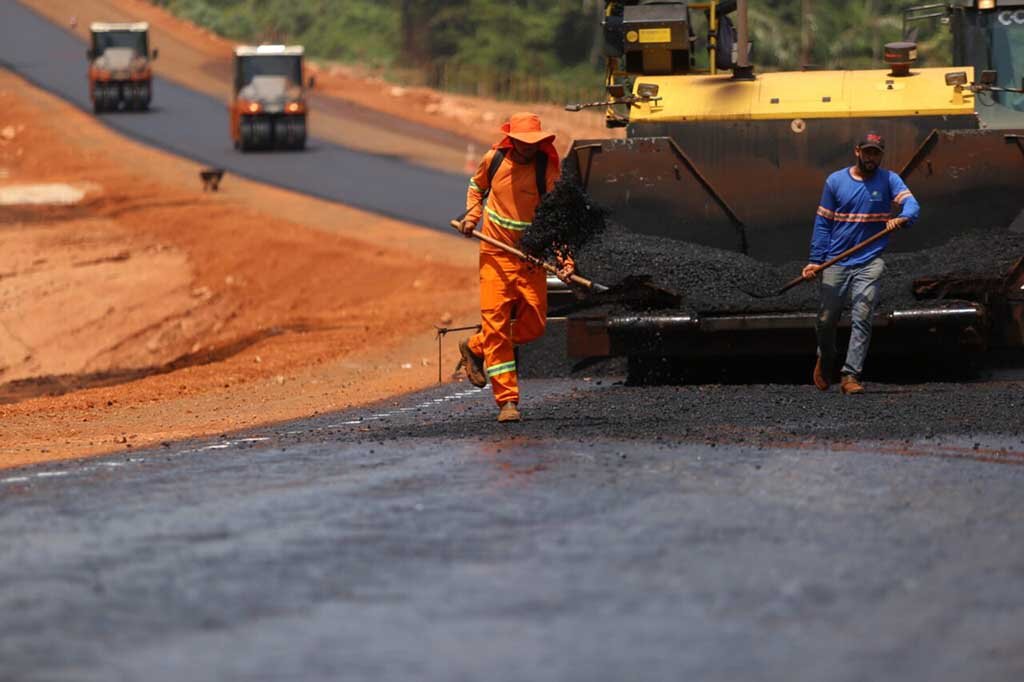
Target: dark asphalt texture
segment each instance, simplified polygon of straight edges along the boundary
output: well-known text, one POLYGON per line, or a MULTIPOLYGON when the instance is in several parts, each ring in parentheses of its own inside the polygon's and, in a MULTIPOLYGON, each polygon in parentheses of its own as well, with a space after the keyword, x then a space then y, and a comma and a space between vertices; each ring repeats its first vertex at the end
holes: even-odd
POLYGON ((1014 680, 1024 675, 1024 505, 1024 437, 1020 422, 1024 387, 1018 378, 970 384, 876 385, 874 392, 853 399, 803 386, 633 388, 607 381, 524 381, 523 424, 498 426, 490 393, 455 383, 360 410, 150 451, 0 474, 0 678, 22 680, 625 680, 1014 680))
POLYGON ((563 178, 558 181, 552 191, 544 196, 538 207, 530 227, 522 236, 519 246, 526 253, 545 260, 554 261, 557 256, 578 251, 591 242, 606 229, 607 210, 597 205, 573 178, 563 178))
MULTIPOLYGON (((232 148, 226 103, 231 95, 226 91, 222 102, 158 77, 154 80, 152 109, 147 112, 104 113, 99 118, 113 130, 150 145, 235 174, 439 230, 448 230, 448 221, 462 209, 468 178, 416 166, 397 159, 354 151, 311 137, 308 149, 301 152, 240 153, 232 148)), ((86 45, 71 33, 51 23, 13 0, 0 1, 0 65, 85 111, 93 111, 88 96, 86 45)), ((159 74, 159 60, 154 69, 159 74)))
MULTIPOLYGON (((967 383, 869 384, 869 393, 852 399, 803 385, 632 387, 611 379, 524 381, 523 424, 498 426, 491 393, 451 384, 349 412, 147 451, 2 472, 0 488, 0 680, 587 680, 929 680, 1015 680, 1024 677, 1024 549, 1022 376, 967 383)), ((108 124, 175 152, 235 170, 219 159, 242 162, 247 175, 302 185, 298 189, 423 224, 447 224, 436 196, 462 197, 466 181, 314 142, 309 154, 234 155, 222 104, 159 81, 151 114, 104 116, 108 124)), ((13 2, 0 3, 0 62, 82 106, 86 103, 82 45, 13 2)))
MULTIPOLYGON (((612 223, 604 232, 578 251, 576 261, 581 274, 606 284, 616 283, 634 275, 649 275, 652 282, 681 296, 683 309, 700 313, 723 312, 760 312, 816 310, 819 303, 818 286, 803 284, 779 296, 775 295, 782 286, 799 275, 807 261, 796 261, 780 265, 760 262, 742 254, 670 239, 634 234, 612 223)), ((976 229, 967 231, 943 245, 916 252, 884 252, 885 270, 879 307, 882 311, 922 306, 913 294, 913 281, 920 277, 955 274, 998 277, 1005 274, 1024 253, 1024 235, 1001 229, 976 229)), ((898 232, 890 236, 890 243, 901 238, 898 232)))

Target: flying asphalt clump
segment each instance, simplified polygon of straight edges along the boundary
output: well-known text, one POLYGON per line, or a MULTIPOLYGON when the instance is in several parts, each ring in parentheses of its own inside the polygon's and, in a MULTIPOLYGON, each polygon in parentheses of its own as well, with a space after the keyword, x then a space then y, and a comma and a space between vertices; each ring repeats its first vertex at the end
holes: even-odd
POLYGON ((520 243, 521 247, 527 254, 552 262, 557 256, 575 253, 605 229, 606 210, 595 203, 574 180, 562 178, 558 181, 552 191, 546 195, 538 207, 530 229, 526 231, 520 243))

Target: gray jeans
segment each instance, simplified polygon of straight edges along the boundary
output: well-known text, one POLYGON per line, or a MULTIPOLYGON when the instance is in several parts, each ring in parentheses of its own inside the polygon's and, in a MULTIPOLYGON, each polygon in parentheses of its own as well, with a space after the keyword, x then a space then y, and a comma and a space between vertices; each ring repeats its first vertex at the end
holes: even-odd
POLYGON ((859 378, 862 372, 872 334, 872 319, 879 300, 880 280, 885 268, 883 259, 878 257, 863 265, 853 267, 831 266, 823 272, 819 287, 821 299, 816 328, 818 341, 818 352, 826 372, 831 373, 836 354, 836 328, 848 294, 851 301, 851 336, 845 363, 841 372, 859 378))

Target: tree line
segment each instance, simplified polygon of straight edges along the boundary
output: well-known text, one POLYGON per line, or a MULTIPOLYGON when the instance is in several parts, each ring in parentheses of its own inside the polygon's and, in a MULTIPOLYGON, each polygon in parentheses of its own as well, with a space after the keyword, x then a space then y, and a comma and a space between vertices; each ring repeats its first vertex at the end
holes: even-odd
MULTIPOLYGON (((189 20, 241 42, 284 41, 304 44, 311 55, 381 68, 432 68, 441 63, 463 67, 479 67, 508 74, 542 74, 554 78, 600 80, 604 0, 150 0, 189 20)), ((912 3, 893 0, 751 0, 749 4, 754 63, 764 68, 790 69, 808 65, 820 68, 862 68, 880 65, 883 44, 900 38, 902 9, 912 3)), ((949 33, 936 22, 920 26, 923 59, 931 63, 946 63, 949 57, 949 33)))

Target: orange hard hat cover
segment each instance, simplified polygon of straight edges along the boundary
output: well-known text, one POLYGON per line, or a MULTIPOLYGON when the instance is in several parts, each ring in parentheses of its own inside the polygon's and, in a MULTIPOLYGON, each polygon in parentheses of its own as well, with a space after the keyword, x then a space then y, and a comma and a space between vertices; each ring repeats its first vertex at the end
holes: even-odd
POLYGON ((538 144, 541 152, 557 163, 559 159, 558 153, 553 143, 556 136, 554 133, 543 131, 539 116, 529 112, 521 112, 512 115, 507 122, 502 125, 501 130, 506 136, 492 147, 496 149, 509 149, 513 147, 512 140, 515 139, 528 144, 538 144))
POLYGON ((521 112, 512 115, 508 121, 502 125, 502 131, 509 137, 528 144, 536 144, 555 139, 555 134, 543 130, 539 116, 529 112, 521 112))

